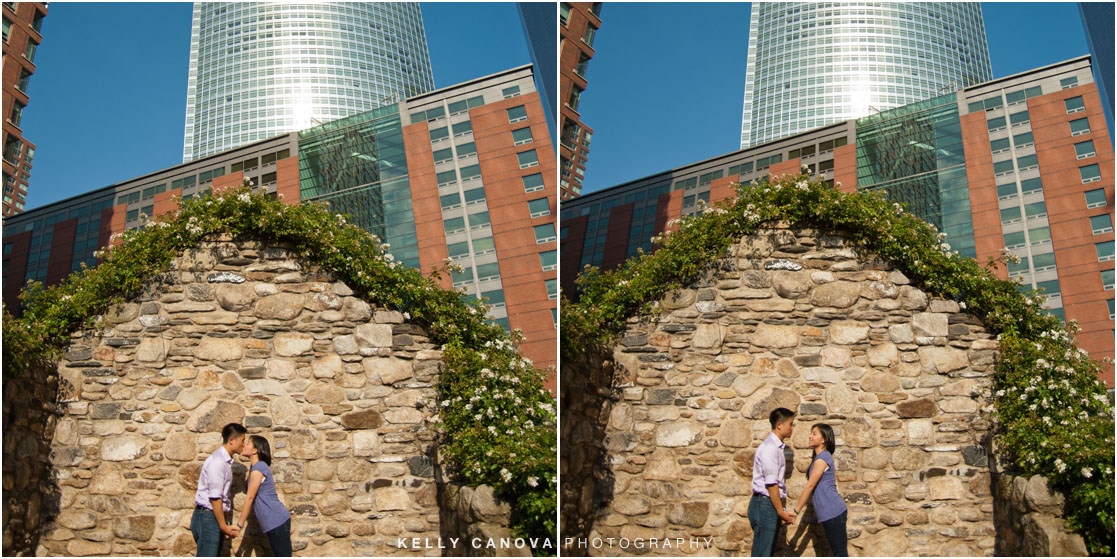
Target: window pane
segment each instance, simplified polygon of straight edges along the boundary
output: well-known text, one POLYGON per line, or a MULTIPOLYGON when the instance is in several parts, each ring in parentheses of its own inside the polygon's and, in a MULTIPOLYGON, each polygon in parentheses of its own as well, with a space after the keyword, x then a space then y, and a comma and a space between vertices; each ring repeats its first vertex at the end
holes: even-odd
POLYGON ((460 197, 458 193, 452 193, 440 197, 440 204, 442 209, 451 209, 461 205, 461 201, 460 197))
POLYGON ((1003 128, 1006 126, 1006 121, 1005 117, 997 117, 988 121, 987 126, 990 131, 1003 128))
POLYGON ((991 141, 990 145, 991 151, 995 153, 999 151, 1009 149, 1010 147, 1010 143, 1008 138, 1004 138, 991 141))
POLYGON ((1055 267, 1056 263, 1054 253, 1048 253, 1044 254, 1034 255, 1033 260, 1034 266, 1037 272, 1043 269, 1050 269, 1055 267))
POLYGON ((1080 176, 1083 183, 1099 180, 1101 176, 1099 166, 1096 164, 1079 167, 1080 172, 1080 176))
POLYGON ((457 176, 456 171, 452 170, 447 171, 436 173, 436 180, 439 186, 449 184, 457 180, 457 176))
POLYGON ((550 214, 549 204, 547 198, 540 198, 529 201, 529 210, 532 217, 536 217, 550 214))
POLYGON ((1007 262, 1007 268, 1010 276, 1021 273, 1027 273, 1030 269, 1028 256, 1021 256, 1020 261, 1015 263, 1011 262, 1007 262))
POLYGON ((1005 161, 994 162, 994 170, 997 175, 1009 173, 1014 171, 1014 165, 1012 159, 1005 161))
POLYGON ((1099 261, 1112 260, 1114 255, 1114 241, 1106 241, 1108 242, 1096 243, 1095 245, 1097 254, 1099 261))
POLYGON ((544 270, 554 269, 552 268, 557 265, 557 250, 545 251, 547 252, 540 253, 540 257, 541 265, 544 270))
POLYGON ((447 245, 449 257, 454 258, 464 256, 469 254, 469 243, 464 241, 462 242, 454 243, 447 245))
POLYGON ((997 190, 998 198, 1004 198, 1011 197, 1017 195, 1017 187, 1015 183, 1010 183, 1006 184, 997 186, 997 190))
POLYGON ((542 174, 536 174, 528 175, 522 177, 523 184, 526 192, 537 190, 544 188, 544 182, 542 174))
POLYGON ((474 252, 477 254, 483 254, 491 252, 495 250, 494 237, 484 237, 486 238, 473 239, 474 252))
POLYGON ((518 85, 507 88, 502 89, 502 96, 506 99, 516 96, 520 94, 520 90, 518 85))
POLYGON ((1060 294, 1060 290, 1059 279, 1047 281, 1037 283, 1037 289, 1042 289, 1044 293, 1049 296, 1060 294))
POLYGON ((486 199, 484 187, 472 189, 464 192, 464 198, 467 205, 485 200, 486 199))
POLYGON ((1024 132, 1026 133, 1017 134, 1013 136, 1013 142, 1017 147, 1021 147, 1034 144, 1034 140, 1032 132, 1024 132))
POLYGON ((1010 114, 1010 121, 1013 125, 1025 123, 1030 121, 1029 112, 1026 110, 1021 112, 1010 114))
POLYGON ((505 297, 502 290, 494 290, 481 293, 482 298, 488 299, 488 304, 495 306, 499 306, 505 304, 505 297))
POLYGON ((1042 181, 1040 177, 1036 177, 1034 178, 1028 179, 1021 181, 1021 190, 1024 195, 1043 190, 1042 181))
POLYGON ((447 138, 449 135, 449 130, 445 127, 441 127, 436 129, 431 129, 429 132, 430 138, 432 142, 447 138))
POLYGON ((451 274, 452 284, 457 285, 464 283, 471 282, 474 278, 473 269, 472 267, 467 267, 461 272, 452 271, 451 274))
POLYGON ((514 144, 526 143, 532 141, 532 136, 531 129, 528 127, 520 129, 514 130, 512 132, 514 144))
POLYGON ((1080 96, 1067 99, 1064 102, 1067 113, 1071 113, 1080 111, 1084 109, 1084 105, 1083 98, 1080 96))
POLYGON ((1017 165, 1020 170, 1025 170, 1037 167, 1038 165, 1038 160, 1036 155, 1026 155, 1018 158, 1017 161, 1017 165))
POLYGON ((1089 208, 1105 206, 1107 203, 1104 189, 1098 189, 1085 192, 1087 207, 1089 208))
POLYGON ((1045 202, 1042 201, 1025 205, 1025 213, 1029 218, 1043 216, 1047 214, 1045 202))
POLYGON ((466 100, 461 100, 449 104, 449 110, 452 115, 468 110, 468 105, 466 100))
POLYGON ((1093 234, 1098 234, 1111 231, 1113 230, 1111 217, 1107 214, 1101 214, 1103 215, 1092 216, 1089 218, 1093 234))
POLYGON ((499 265, 496 261, 492 263, 484 264, 477 266, 477 276, 478 280, 486 280, 499 278, 500 274, 499 265))
POLYGON ((546 284, 548 295, 552 298, 557 297, 558 289, 557 279, 547 279, 546 284))
POLYGON ((518 161, 521 168, 538 165, 538 158, 535 150, 529 150, 531 151, 522 152, 517 154, 518 161))
POLYGON ((524 106, 516 106, 518 107, 513 107, 506 110, 507 115, 510 123, 519 121, 527 118, 526 110, 524 106))
POLYGON ((476 147, 475 142, 469 142, 456 146, 457 152, 459 157, 470 155, 476 153, 476 147))
POLYGON ((452 160, 453 156, 453 150, 449 148, 438 150, 433 152, 433 158, 435 163, 452 160))
POLYGON ((1075 151, 1077 158, 1083 158, 1095 155, 1095 150, 1093 140, 1087 140, 1087 141, 1074 144, 1075 151))
POLYGON ((1001 221, 1003 223, 1021 219, 1021 211, 1020 207, 1011 207, 1009 208, 1003 209, 1000 211, 1001 221))
POLYGON ((466 166, 461 168, 461 177, 463 181, 476 177, 481 175, 480 166, 481 165, 477 164, 466 166))
POLYGON ((458 217, 444 220, 444 228, 447 235, 455 232, 461 231, 465 229, 465 222, 463 217, 458 217))
POLYGON ((998 96, 986 99, 983 100, 985 109, 992 109, 1000 107, 1003 105, 1003 101, 999 94, 998 96))
POLYGON ((470 227, 472 228, 484 226, 490 224, 489 212, 485 211, 474 214, 470 214, 468 217, 470 227))
POLYGON ((553 224, 548 223, 548 224, 539 225, 534 227, 534 232, 537 243, 547 242, 555 239, 555 230, 553 224))
POLYGON ((1022 101, 1026 98, 1024 90, 1019 90, 1017 91, 1010 92, 1006 94, 1007 102, 1011 104, 1017 102, 1022 101))
POLYGON ((1081 119, 1073 120, 1069 123, 1072 135, 1084 134, 1090 132, 1089 122, 1087 118, 1083 118, 1081 119))
POLYGON ((1025 245, 1026 243, 1025 233, 1022 231, 1018 232, 1004 234, 1004 243, 1006 248, 1013 248, 1025 245))
POLYGON ((1109 290, 1114 289, 1115 274, 1115 270, 1110 269, 1101 271, 1102 281, 1104 289, 1109 290))
POLYGON ((1029 229, 1028 234, 1031 244, 1043 244, 1051 241, 1050 227, 1040 227, 1033 229, 1029 229))
POLYGON ((471 121, 466 121, 458 123, 452 125, 453 132, 455 136, 460 136, 472 131, 471 121))

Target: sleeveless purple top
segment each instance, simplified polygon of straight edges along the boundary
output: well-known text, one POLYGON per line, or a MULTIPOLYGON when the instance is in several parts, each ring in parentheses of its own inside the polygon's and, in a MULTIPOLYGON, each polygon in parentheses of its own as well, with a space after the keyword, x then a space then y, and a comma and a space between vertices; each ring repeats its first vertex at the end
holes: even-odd
POLYGON ((262 531, 268 532, 285 523, 290 517, 289 512, 279 500, 270 468, 265 462, 259 461, 250 470, 262 472, 264 477, 253 502, 253 511, 262 531))
MULTIPOLYGON (((822 475, 811 496, 812 503, 819 523, 835 518, 847 510, 846 504, 838 492, 836 486, 835 470, 833 458, 829 451, 824 450, 814 458, 823 460, 829 467, 822 475)), ((808 477, 814 465, 813 459, 808 470, 808 477)))

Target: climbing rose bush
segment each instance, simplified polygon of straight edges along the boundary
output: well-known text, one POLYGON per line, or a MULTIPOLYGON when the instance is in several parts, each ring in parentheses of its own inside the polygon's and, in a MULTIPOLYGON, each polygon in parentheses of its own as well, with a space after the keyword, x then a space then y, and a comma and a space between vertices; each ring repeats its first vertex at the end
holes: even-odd
POLYGON ((993 270, 1004 262, 990 261, 984 266, 954 250, 936 228, 873 192, 843 193, 801 173, 735 187, 737 196, 701 210, 701 214, 669 223, 669 232, 655 238, 659 250, 629 259, 622 267, 607 273, 588 265, 577 278, 578 302, 562 301, 562 355, 567 362, 613 346, 623 332, 628 318, 640 312, 653 312, 655 303, 668 292, 696 281, 705 267, 723 256, 731 245, 768 222, 787 221, 798 226, 840 230, 850 234, 858 245, 893 263, 927 293, 956 300, 961 308, 979 318, 1000 343, 989 412, 994 420, 998 452, 1022 475, 1044 475, 1053 488, 1067 494, 1066 521, 1069 527, 1082 533, 1092 554, 1112 556, 1114 532, 1114 411, 1103 384, 1098 378, 1103 366, 1075 345, 1076 323, 1067 323, 1043 310, 1044 295, 1036 292, 1021 293, 1016 283, 999 279, 993 270))
POLYGON ((103 263, 93 268, 84 267, 50 289, 32 281, 21 293, 22 316, 18 318, 3 310, 3 368, 6 376, 54 363, 75 330, 98 328, 97 318, 115 304, 139 293, 146 283, 165 271, 177 255, 218 234, 292 244, 296 255, 331 271, 367 301, 401 312, 404 318, 425 328, 435 343, 443 344, 444 354, 439 403, 433 419, 441 433, 440 450, 458 480, 469 485, 491 484, 497 494, 513 505, 513 529, 522 537, 549 538, 553 545, 535 552, 554 554, 555 531, 557 446, 554 397, 542 386, 545 374, 518 353, 516 336, 487 320, 488 305, 442 288, 435 282, 445 270, 431 270, 431 278, 398 262, 381 239, 348 222, 344 215, 329 212, 328 204, 288 204, 251 189, 248 182, 242 188, 178 201, 181 209, 147 221, 143 228, 114 236, 110 245, 95 253, 103 263))

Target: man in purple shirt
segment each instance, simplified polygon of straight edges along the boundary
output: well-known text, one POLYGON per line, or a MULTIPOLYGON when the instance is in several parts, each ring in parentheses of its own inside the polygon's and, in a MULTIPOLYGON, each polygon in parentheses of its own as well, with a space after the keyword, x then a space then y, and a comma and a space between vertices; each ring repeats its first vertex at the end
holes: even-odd
POLYGON ((759 447, 755 453, 751 484, 752 496, 747 514, 754 533, 751 555, 755 557, 767 557, 772 556, 780 522, 786 525, 794 523, 795 513, 784 509, 784 500, 787 496, 785 482, 786 461, 783 452, 785 445, 783 441, 792 435, 794 412, 783 407, 774 409, 770 414, 769 419, 772 430, 759 447))
POLYGON ((195 499, 196 505, 191 522, 191 531, 196 542, 198 557, 214 557, 219 555, 226 537, 237 537, 240 529, 227 521, 226 514, 232 511, 231 491, 233 455, 242 452, 247 428, 238 423, 230 423, 222 429, 223 444, 205 460, 200 472, 195 499))

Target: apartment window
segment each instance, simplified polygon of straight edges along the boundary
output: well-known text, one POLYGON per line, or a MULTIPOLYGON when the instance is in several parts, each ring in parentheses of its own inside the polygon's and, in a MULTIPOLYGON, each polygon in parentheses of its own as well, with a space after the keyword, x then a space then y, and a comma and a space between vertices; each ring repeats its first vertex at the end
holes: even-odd
POLYGON ((437 150, 433 152, 434 163, 437 164, 448 162, 453 160, 453 151, 450 147, 445 149, 437 150))
POLYGON ((1021 190, 1023 195, 1026 196, 1037 192, 1041 192, 1043 188, 1041 177, 1035 177, 1021 181, 1021 190))
POLYGON ((138 219, 140 211, 137 207, 137 209, 129 210, 126 213, 126 221, 132 221, 138 219))
POLYGON ((1024 90, 1015 91, 1006 93, 1006 99, 1009 106, 1015 105, 1025 101, 1026 99, 1026 94, 1024 90))
POLYGON ((1078 168, 1080 171, 1081 183, 1087 183, 1095 182, 1101 180, 1100 170, 1098 164, 1094 164, 1078 168))
POLYGON ((721 179, 724 173, 720 170, 715 171, 703 174, 699 177, 698 184, 699 186, 708 185, 714 180, 721 179))
POLYGON ((1070 121, 1069 124, 1072 136, 1076 136, 1089 133, 1091 131, 1088 118, 1079 119, 1070 121))
POLYGON ((12 109, 9 120, 14 126, 19 126, 22 117, 22 113, 25 106, 24 104, 17 100, 14 100, 12 109))
POLYGON ((1051 244, 1051 239, 1050 228, 1046 226, 1028 230, 1029 241, 1031 245, 1051 244))
POLYGON ((600 18, 602 5, 602 2, 593 2, 590 9, 591 13, 600 18))
POLYGON ((447 244, 448 256, 452 259, 457 259, 469 255, 469 244, 467 240, 462 242, 447 244))
POLYGON ((472 134, 472 128, 471 121, 467 120, 459 123, 453 124, 452 127, 454 137, 462 137, 469 134, 472 134))
POLYGON ((473 239, 473 246, 474 254, 479 255, 489 254, 495 252, 495 245, 493 237, 484 237, 486 238, 473 239))
POLYGON ((1092 208, 1107 206, 1106 196, 1103 188, 1084 192, 1086 200, 1087 208, 1092 208))
POLYGON ((1049 297, 1059 297, 1061 292, 1060 284, 1058 279, 1046 281, 1037 283, 1037 289, 1042 290, 1043 293, 1049 297))
POLYGON ((461 167, 461 179, 463 183, 481 179, 481 170, 479 164, 472 165, 461 167))
POLYGON ((476 230, 488 227, 490 226, 490 218, 488 210, 487 211, 471 214, 468 217, 469 225, 471 230, 476 230))
POLYGON ((1009 233, 1003 235, 1005 247, 1009 249, 1019 248, 1025 246, 1027 243, 1024 231, 1009 233))
POLYGON ((592 23, 587 23, 587 27, 583 40, 588 46, 592 47, 597 29, 592 23))
POLYGON ((458 155, 458 159, 464 159, 468 157, 476 154, 476 147, 475 142, 470 142, 462 144, 456 146, 458 155))
POLYGON ((1107 300, 1107 304, 1109 315, 1110 320, 1113 320, 1115 317, 1115 301, 1116 300, 1112 299, 1107 300))
POLYGON ((477 107, 484 104, 483 96, 478 96, 466 100, 462 100, 451 103, 449 105, 450 116, 466 113, 469 109, 477 107))
POLYGON ((465 220, 462 216, 445 220, 444 221, 444 226, 445 234, 449 235, 460 232, 465 231, 465 220))
POLYGON ((547 271, 553 270, 557 268, 557 250, 552 250, 540 253, 539 253, 542 270, 547 271))
POLYGON ((29 83, 31 78, 33 74, 27 70, 21 67, 21 72, 19 80, 17 86, 19 90, 25 93, 29 93, 29 83))
POLYGON ((834 166, 834 160, 830 160, 822 161, 818 163, 818 172, 822 173, 833 170, 834 166))
POLYGON ((486 281, 498 279, 500 278, 499 264, 496 262, 485 264, 477 266, 477 275, 478 281, 486 281))
POLYGON ((1077 159, 1081 159, 1094 156, 1096 155, 1094 144, 1092 140, 1088 140, 1086 141, 1074 144, 1075 151, 1077 159))
POLYGON ((465 267, 461 272, 451 271, 451 279, 454 287, 458 287, 472 282, 474 278, 473 267, 465 267))
POLYGON ((529 150, 529 151, 517 153, 518 160, 520 169, 530 168, 539 165, 537 155, 535 150, 529 150))
POLYGON ((993 155, 997 154, 1008 151, 1012 148, 1011 147, 1010 142, 1008 138, 1004 138, 1002 139, 998 139, 990 142, 990 148, 993 155))
POLYGON ((1025 132, 1013 136, 1013 142, 1018 149, 1034 145, 1034 138, 1032 132, 1025 132))
POLYGON ((1010 122, 1013 127, 1029 123, 1030 119, 1029 112, 1026 110, 1021 112, 1010 114, 1010 122))
POLYGON ((1000 210, 1000 218, 1002 224, 1008 224, 1018 222, 1022 220, 1021 208, 1017 206, 1012 207, 1000 210))
POLYGON ((550 299, 557 299, 558 295, 558 279, 549 279, 545 282, 549 300, 550 299))
POLYGON ((1095 243, 1096 252, 1098 257, 1098 261, 1101 262, 1112 261, 1114 258, 1114 241, 1106 241, 1108 242, 1095 243))
POLYGON ((1066 113, 1071 114, 1085 110, 1083 98, 1084 97, 1078 96, 1077 97, 1067 98, 1064 102, 1066 113))
POLYGON ((277 172, 273 172, 265 173, 260 177, 260 186, 269 186, 277 182, 277 172))
POLYGON ((501 308, 505 307, 505 297, 503 291, 498 289, 498 290, 489 291, 480 293, 483 299, 487 299, 487 303, 494 308, 501 308))
POLYGON ((24 57, 30 62, 34 62, 35 55, 37 48, 38 44, 33 41, 29 39, 26 49, 24 53, 24 57))
POLYGON ((1076 76, 1072 76, 1060 80, 1061 89, 1066 89, 1078 86, 1078 81, 1076 76))
POLYGON ((996 117, 996 118, 988 120, 987 124, 989 132, 992 132, 1004 129, 1006 128, 1006 121, 1005 117, 996 117))
POLYGON ((512 131, 514 145, 520 145, 530 143, 534 140, 533 139, 530 127, 526 127, 512 131))
POLYGON ((1092 230, 1092 234, 1096 235, 1113 231, 1113 226, 1111 218, 1109 214, 1100 214, 1102 215, 1092 216, 1089 218, 1092 230))
POLYGON ((563 144, 572 149, 577 142, 580 135, 581 129, 577 122, 564 118, 564 122, 561 139, 563 144))
POLYGON ((459 193, 454 193, 440 196, 440 206, 443 211, 455 209, 461 207, 462 205, 461 199, 459 193))
POLYGON ((5 15, 3 18, 3 26, 2 33, 3 41, 7 42, 9 38, 12 23, 5 15))
POLYGON ((1101 271, 1102 282, 1104 290, 1114 290, 1115 270, 1111 269, 1101 271))
POLYGON ((529 207, 530 215, 532 218, 550 215, 549 201, 545 198, 534 199, 529 201, 529 207))
POLYGON ((1033 219, 1047 216, 1046 206, 1044 201, 1041 201, 1025 205, 1025 214, 1028 219, 1033 219))
POLYGON ((545 187, 542 174, 537 173, 531 175, 523 176, 522 180, 525 192, 532 192, 544 189, 545 187))
POLYGON ((1004 161, 994 162, 994 171, 996 176, 1001 176, 1013 173, 1015 169, 1012 159, 1004 161))
POLYGON ((1039 254, 1034 256, 1032 260, 1035 272, 1039 273, 1045 271, 1053 270, 1056 268, 1055 253, 1047 253, 1045 254, 1039 254))
POLYGON ((1020 172, 1038 168, 1038 160, 1036 155, 1025 155, 1017 158, 1017 166, 1020 172))
POLYGON ((465 205, 470 206, 485 202, 486 199, 484 187, 479 187, 464 192, 465 205))
POLYGON ((580 100, 580 96, 584 90, 576 84, 573 83, 570 96, 567 105, 570 108, 577 111, 579 104, 580 100))
POLYGON ((522 121, 527 119, 527 115, 525 107, 521 105, 522 106, 513 107, 506 110, 507 115, 508 117, 509 123, 513 123, 522 121))
POLYGON ((694 205, 696 197, 695 195, 687 195, 689 196, 684 196, 682 206, 687 207, 694 205))
POLYGON ((565 26, 568 24, 569 16, 571 9, 571 5, 563 1, 560 5, 560 21, 561 25, 565 26))
POLYGON ((150 200, 154 198, 155 194, 155 187, 145 188, 142 192, 142 199, 146 201, 146 200, 150 200))
POLYGON ((1028 273, 1030 269, 1029 260, 1028 256, 1020 256, 1020 262, 1008 262, 1007 265, 1009 278, 1027 273, 1028 273))
POLYGON ((502 89, 502 94, 504 99, 508 99, 520 95, 520 89, 518 85, 515 85, 510 87, 502 89))
POLYGON ((998 200, 1004 200, 1016 197, 1018 193, 1016 182, 1004 184, 997 186, 998 200))
POLYGON ((545 224, 534 226, 534 233, 537 243, 540 244, 556 240, 555 229, 552 223, 545 224))
POLYGON ((447 171, 436 173, 436 180, 439 187, 451 185, 457 181, 457 172, 452 169, 447 171))
POLYGON ((584 78, 587 76, 588 65, 591 59, 591 58, 584 53, 579 51, 579 60, 575 68, 575 72, 580 76, 584 78))

